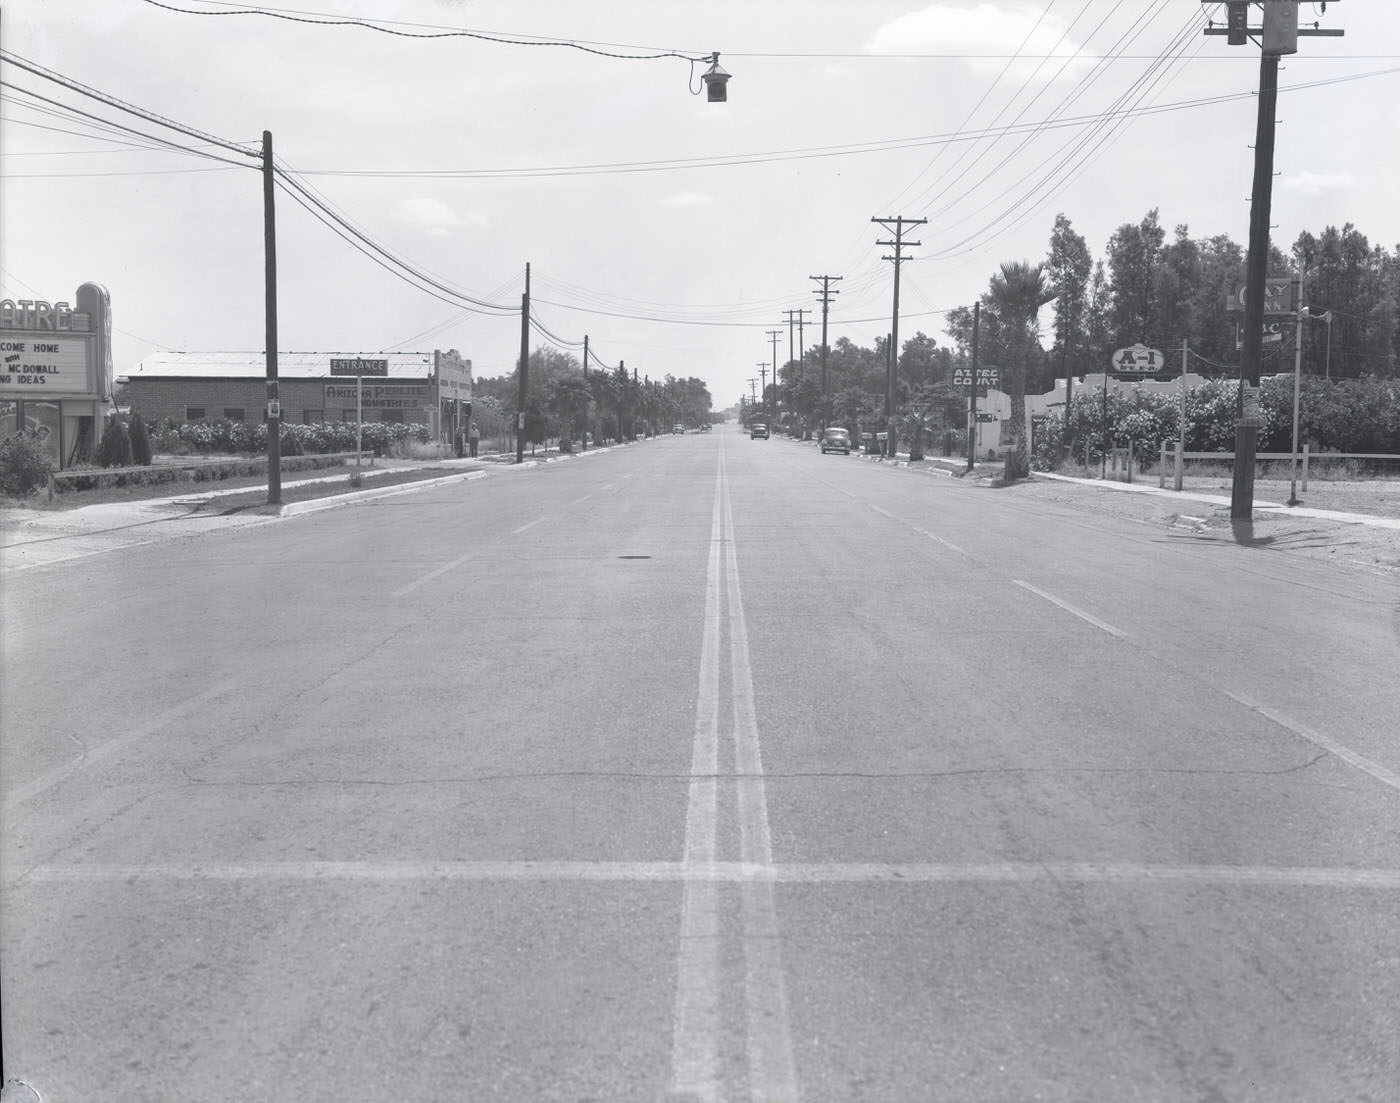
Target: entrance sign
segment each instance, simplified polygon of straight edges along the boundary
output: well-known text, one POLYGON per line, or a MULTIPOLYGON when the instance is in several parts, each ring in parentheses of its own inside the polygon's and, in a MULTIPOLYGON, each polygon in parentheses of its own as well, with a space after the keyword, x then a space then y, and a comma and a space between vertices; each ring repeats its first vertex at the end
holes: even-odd
POLYGON ((1128 348, 1116 350, 1112 358, 1112 370, 1121 373, 1131 373, 1154 374, 1164 370, 1165 358, 1161 352, 1138 343, 1128 348))
POLYGON ((335 375, 362 376, 388 376, 388 359, 342 358, 331 358, 330 363, 330 374, 335 375))

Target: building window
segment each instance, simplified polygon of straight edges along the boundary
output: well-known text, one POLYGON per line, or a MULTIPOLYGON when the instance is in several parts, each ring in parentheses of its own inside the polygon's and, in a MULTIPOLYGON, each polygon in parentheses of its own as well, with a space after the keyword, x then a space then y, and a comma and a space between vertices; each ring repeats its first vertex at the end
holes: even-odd
POLYGON ((203 421, 206 417, 206 409, 202 407, 187 406, 185 416, 186 421, 203 421))
POLYGON ((245 412, 244 408, 223 408, 223 417, 230 421, 241 422, 245 420, 245 412))
POLYGON ((303 409, 302 424, 313 424, 321 422, 325 420, 325 413, 324 409, 303 409))
POLYGON ((355 423, 357 419, 357 411, 353 409, 346 409, 342 411, 342 420, 345 422, 355 423))
POLYGON ((402 423, 404 420, 404 411, 400 409, 386 409, 380 412, 380 420, 384 422, 402 423))

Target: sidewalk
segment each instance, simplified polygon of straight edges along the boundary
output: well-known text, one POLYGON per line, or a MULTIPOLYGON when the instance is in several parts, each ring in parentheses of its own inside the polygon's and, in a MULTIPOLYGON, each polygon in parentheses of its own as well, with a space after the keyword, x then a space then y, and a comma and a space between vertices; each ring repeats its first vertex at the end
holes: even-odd
MULTIPOLYGON (((1032 474, 1032 480, 1042 479, 1062 482, 1112 492, 1146 495, 1175 502, 1193 502, 1227 508, 1232 504, 1230 496, 1189 490, 1178 491, 1140 483, 1129 483, 1113 480, 1084 478, 1037 471, 1032 474)), ((1400 532, 1400 519, 1364 513, 1319 509, 1301 506, 1290 507, 1284 503, 1257 499, 1252 503, 1255 517, 1307 518, 1346 524, 1355 524, 1400 532)), ((966 471, 966 457, 926 457, 923 463, 930 465, 926 470, 957 476, 966 471)), ((1002 472, 1002 463, 993 461, 978 461, 974 472, 1002 472)), ((907 454, 897 454, 893 461, 862 456, 875 462, 894 463, 901 467, 911 467, 907 454)))
POLYGON ((163 497, 94 504, 67 509, 0 508, 0 570, 6 571, 74 559, 166 538, 271 524, 286 518, 395 495, 409 493, 449 482, 485 478, 493 471, 519 471, 567 458, 582 458, 617 446, 606 444, 575 453, 542 452, 517 466, 511 453, 484 453, 476 458, 451 456, 418 462, 380 461, 374 466, 337 468, 335 474, 282 481, 282 490, 326 484, 343 488, 357 470, 365 485, 362 489, 288 502, 276 507, 249 508, 225 514, 210 506, 222 500, 247 497, 258 492, 258 485, 176 493, 163 497), (428 468, 450 470, 447 475, 375 488, 374 479, 428 468))

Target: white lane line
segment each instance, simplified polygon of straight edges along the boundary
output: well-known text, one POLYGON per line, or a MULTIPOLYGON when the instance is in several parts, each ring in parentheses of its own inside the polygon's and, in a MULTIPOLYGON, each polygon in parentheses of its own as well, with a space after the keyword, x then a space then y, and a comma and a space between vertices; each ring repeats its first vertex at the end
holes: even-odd
POLYGON ((958 554, 971 558, 971 554, 959 546, 933 533, 921 528, 915 527, 915 531, 929 539, 958 554))
POLYGON ((590 493, 576 499, 569 503, 569 506, 574 506, 582 504, 590 500, 594 496, 590 493))
MULTIPOLYGON (((749 1081, 750 1098, 757 1103, 791 1103, 799 1098, 781 953, 780 932, 772 882, 746 880, 741 888, 749 1081)), ((728 598, 728 622, 731 659, 736 780, 742 864, 772 867, 771 835, 756 714, 752 671, 735 545, 731 503, 726 484, 724 491, 725 526, 730 536, 725 548, 725 579, 728 598)))
POLYGON ((524 532, 542 523, 548 519, 548 516, 546 515, 532 521, 513 530, 510 535, 516 535, 524 532))
POLYGON ((1126 638, 1126 633, 1061 599, 1022 580, 1013 579, 1014 584, 1041 597, 1064 610, 1109 634, 1119 638, 1126 638))
POLYGON ((1049 883, 1149 886, 1211 886, 1240 889, 1281 887, 1400 891, 1400 869, 1328 867, 1182 866, 1129 863, 1014 863, 958 864, 912 863, 797 863, 767 867, 735 862, 718 862, 694 867, 675 861, 587 862, 517 861, 333 861, 143 865, 8 866, 0 874, 5 886, 77 883, 290 882, 524 882, 709 883, 715 885, 756 883, 818 885, 871 884, 919 886, 943 884, 1014 885, 1049 883))
POLYGON ((1317 746, 1394 789, 1400 790, 1400 775, 1393 771, 1361 755, 1331 738, 1311 730, 1300 723, 1268 707, 1226 690, 1226 695, 1249 710, 1256 712, 1303 739, 1317 746))
POLYGON ((399 598, 444 574, 450 572, 476 556, 476 552, 472 551, 457 558, 433 570, 393 592, 390 598, 399 598))
MULTIPOLYGON (((673 1025, 671 1091, 680 1097, 711 1103, 720 1099, 719 1049, 719 932, 718 883, 713 877, 686 878, 683 894, 673 1025)), ((724 538, 722 505, 723 473, 722 456, 716 468, 691 768, 686 817, 683 868, 687 875, 713 868, 716 853, 719 662, 721 619, 720 593, 724 538)))
POLYGON ((77 771, 95 764, 138 741, 151 735, 200 708, 209 701, 232 691, 239 683, 227 679, 158 714, 143 724, 122 735, 114 737, 87 750, 79 756, 15 789, 4 798, 4 814, 8 816, 20 805, 53 788, 77 771))
POLYGON ((898 520, 896 515, 880 507, 870 503, 867 503, 872 510, 890 519, 898 520))

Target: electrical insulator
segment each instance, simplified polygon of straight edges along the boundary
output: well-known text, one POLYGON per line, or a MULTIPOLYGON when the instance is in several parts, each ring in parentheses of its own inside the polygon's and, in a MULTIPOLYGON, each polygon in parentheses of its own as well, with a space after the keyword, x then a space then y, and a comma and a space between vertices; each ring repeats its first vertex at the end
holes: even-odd
POLYGON ((1264 0, 1262 47, 1263 53, 1280 55, 1297 53, 1299 15, 1298 0, 1264 0))
POLYGON ((1232 45, 1243 45, 1247 42, 1249 5, 1247 0, 1227 0, 1226 6, 1227 12, 1227 44, 1232 45))

